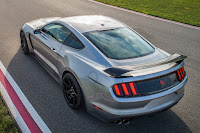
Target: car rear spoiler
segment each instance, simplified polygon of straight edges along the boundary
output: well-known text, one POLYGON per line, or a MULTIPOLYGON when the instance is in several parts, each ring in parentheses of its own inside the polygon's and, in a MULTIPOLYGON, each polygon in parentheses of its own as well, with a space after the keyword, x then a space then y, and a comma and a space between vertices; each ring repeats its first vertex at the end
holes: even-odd
POLYGON ((183 55, 178 54, 174 54, 157 62, 149 63, 141 65, 131 66, 114 67, 106 69, 103 71, 106 73, 110 76, 115 78, 132 77, 132 76, 127 74, 127 75, 125 74, 131 71, 133 71, 149 68, 159 66, 166 64, 175 63, 175 64, 179 64, 186 58, 188 57, 183 55))

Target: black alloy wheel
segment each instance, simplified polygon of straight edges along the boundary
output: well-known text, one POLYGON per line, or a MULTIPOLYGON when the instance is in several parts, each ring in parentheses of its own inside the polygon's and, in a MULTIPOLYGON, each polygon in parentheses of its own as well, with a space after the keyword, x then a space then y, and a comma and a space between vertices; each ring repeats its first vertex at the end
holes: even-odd
POLYGON ((83 97, 81 89, 77 81, 72 74, 68 73, 64 75, 63 80, 63 84, 64 86, 63 91, 64 97, 69 106, 73 109, 75 109, 75 110, 80 108, 83 103, 83 97))
POLYGON ((24 54, 27 55, 29 54, 29 51, 27 41, 25 35, 23 31, 20 32, 21 46, 24 54))

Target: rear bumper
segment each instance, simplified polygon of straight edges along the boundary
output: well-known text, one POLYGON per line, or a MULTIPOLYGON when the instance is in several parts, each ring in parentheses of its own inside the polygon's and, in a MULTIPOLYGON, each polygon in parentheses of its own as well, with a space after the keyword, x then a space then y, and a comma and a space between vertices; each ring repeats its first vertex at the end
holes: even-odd
POLYGON ((174 105, 183 97, 184 93, 184 86, 188 80, 187 75, 184 80, 181 83, 174 87, 168 90, 158 93, 146 96, 131 98, 118 98, 113 94, 112 89, 110 92, 112 96, 113 99, 107 99, 99 101, 93 101, 89 104, 87 106, 87 110, 92 114, 98 118, 105 122, 111 122, 115 120, 124 119, 128 119, 139 116, 148 115, 163 111, 168 109, 174 105), (103 110, 101 110, 96 108, 95 109, 93 105, 97 106, 103 110))

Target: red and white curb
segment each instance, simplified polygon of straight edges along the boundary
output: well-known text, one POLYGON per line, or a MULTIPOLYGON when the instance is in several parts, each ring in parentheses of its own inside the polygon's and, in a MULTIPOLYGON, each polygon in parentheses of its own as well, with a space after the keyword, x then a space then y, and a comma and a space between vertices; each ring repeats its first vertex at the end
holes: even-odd
POLYGON ((106 6, 110 7, 124 11, 135 14, 151 18, 167 22, 183 26, 195 29, 200 30, 200 27, 198 27, 182 23, 174 21, 161 18, 153 16, 138 12, 130 10, 115 6, 107 4, 92 0, 88 0, 91 2, 106 6))
POLYGON ((3 98, 5 101, 13 116, 16 121, 22 132, 27 133, 39 133, 43 132, 47 133, 51 133, 50 129, 47 126, 36 111, 23 93, 19 87, 9 73, 4 66, 0 60, 0 91, 2 94, 3 98))

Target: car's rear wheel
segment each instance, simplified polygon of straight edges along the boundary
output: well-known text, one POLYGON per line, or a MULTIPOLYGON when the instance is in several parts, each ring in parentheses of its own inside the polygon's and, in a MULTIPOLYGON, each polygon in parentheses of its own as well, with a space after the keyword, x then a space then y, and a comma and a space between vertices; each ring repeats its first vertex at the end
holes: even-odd
POLYGON ((23 31, 20 32, 20 37, 22 50, 25 55, 28 55, 29 54, 29 50, 27 42, 25 35, 23 31))
POLYGON ((66 101, 70 107, 70 108, 75 109, 75 110, 80 108, 80 107, 84 105, 84 100, 80 85, 79 85, 77 81, 73 75, 69 73, 68 73, 64 75, 63 80, 63 86, 64 84, 63 93, 66 101))

